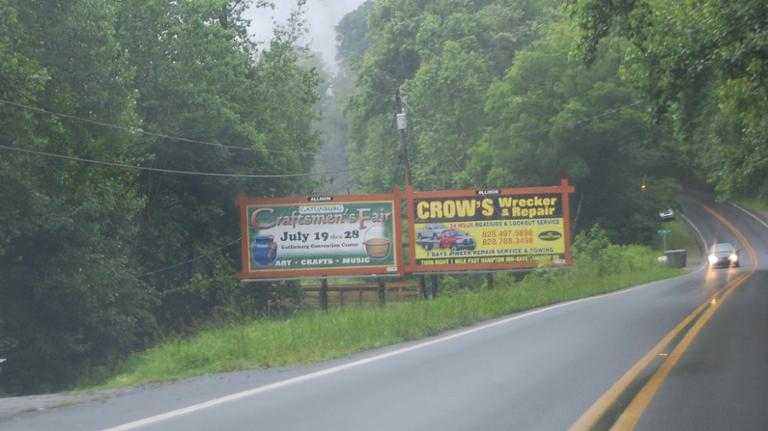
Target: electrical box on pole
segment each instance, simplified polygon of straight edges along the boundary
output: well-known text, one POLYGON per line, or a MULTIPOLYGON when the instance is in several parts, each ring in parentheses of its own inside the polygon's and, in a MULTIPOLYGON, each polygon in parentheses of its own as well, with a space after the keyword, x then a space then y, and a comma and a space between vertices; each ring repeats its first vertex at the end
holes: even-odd
POLYGON ((404 113, 400 113, 396 114, 397 123, 397 127, 399 131, 403 132, 408 129, 407 128, 407 121, 406 114, 404 113))

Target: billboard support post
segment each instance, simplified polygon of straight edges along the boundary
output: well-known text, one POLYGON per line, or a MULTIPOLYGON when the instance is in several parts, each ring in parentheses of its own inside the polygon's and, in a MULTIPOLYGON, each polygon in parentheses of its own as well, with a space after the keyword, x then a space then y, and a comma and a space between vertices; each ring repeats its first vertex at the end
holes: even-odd
POLYGON ((439 278, 437 274, 432 274, 431 278, 432 280, 432 299, 436 299, 438 297, 439 283, 439 278))
POLYGON ((385 282, 382 278, 378 278, 378 297, 380 306, 384 306, 386 302, 386 289, 385 282))
POLYGON ((393 188, 392 193, 394 204, 393 203, 394 228, 397 232, 393 233, 394 236, 394 241, 396 250, 400 260, 397 263, 400 278, 405 276, 405 266, 402 261, 403 243, 403 235, 401 234, 402 220, 402 193, 400 188, 396 185, 393 188))
POLYGON ((326 276, 321 279, 320 298, 320 306, 323 311, 328 311, 328 281, 326 276))
MULTIPOLYGON (((404 196, 406 200, 406 211, 410 220, 414 212, 414 192, 412 184, 407 184, 404 196)), ((414 224, 409 221, 407 224, 407 229, 409 241, 408 246, 409 255, 414 257, 416 248, 416 241, 414 224)), ((425 274, 418 274, 419 290, 423 299, 428 299, 429 295, 427 291, 425 274)))
POLYGON ((564 241, 566 245, 564 254, 566 264, 571 266, 573 259, 571 245, 572 232, 571 231, 570 211, 569 198, 569 194, 575 191, 574 187, 568 183, 568 178, 562 178, 560 186, 563 205, 564 241))

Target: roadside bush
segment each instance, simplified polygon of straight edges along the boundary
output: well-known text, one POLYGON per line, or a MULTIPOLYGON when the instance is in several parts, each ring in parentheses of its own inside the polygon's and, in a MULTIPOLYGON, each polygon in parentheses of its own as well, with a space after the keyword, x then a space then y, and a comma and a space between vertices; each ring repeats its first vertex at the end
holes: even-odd
POLYGON ((450 275, 446 275, 441 278, 440 295, 451 295, 456 293, 463 287, 461 282, 455 277, 450 275))
POLYGON ((596 224, 589 230, 578 234, 575 238, 573 248, 575 262, 574 269, 585 275, 597 276, 637 271, 654 268, 658 265, 655 255, 648 247, 633 245, 614 245, 609 243, 607 232, 596 224))
POLYGON ((573 252, 575 257, 582 260, 587 259, 595 259, 600 257, 601 253, 611 245, 606 231, 599 226, 599 224, 595 224, 587 231, 583 231, 576 235, 573 245, 573 252))

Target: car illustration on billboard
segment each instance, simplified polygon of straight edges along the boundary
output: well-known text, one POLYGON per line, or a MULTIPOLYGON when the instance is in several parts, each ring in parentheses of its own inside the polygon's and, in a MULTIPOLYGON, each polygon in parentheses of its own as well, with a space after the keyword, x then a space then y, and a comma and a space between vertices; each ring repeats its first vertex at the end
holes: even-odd
POLYGON ((453 252, 460 250, 474 250, 476 247, 476 242, 474 238, 466 233, 455 229, 449 229, 441 224, 428 224, 417 232, 417 236, 416 243, 426 250, 431 250, 435 248, 444 249, 449 249, 453 252))
POLYGON ((442 232, 439 237, 439 244, 440 248, 449 248, 453 251, 464 250, 474 250, 476 246, 475 239, 465 233, 455 229, 449 229, 442 232))
POLYGON ((441 233, 446 229, 445 225, 437 223, 439 224, 428 224, 418 231, 417 232, 417 240, 438 240, 441 233))

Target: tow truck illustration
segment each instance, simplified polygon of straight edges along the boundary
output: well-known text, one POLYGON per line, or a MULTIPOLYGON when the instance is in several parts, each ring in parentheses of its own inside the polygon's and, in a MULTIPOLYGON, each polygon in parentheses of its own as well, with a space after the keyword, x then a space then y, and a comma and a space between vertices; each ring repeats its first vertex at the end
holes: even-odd
POLYGON ((476 243, 473 237, 465 233, 455 229, 447 229, 444 225, 436 224, 429 224, 417 232, 416 237, 416 243, 426 250, 431 250, 436 247, 441 248, 448 248, 453 252, 460 250, 474 250, 476 247, 476 243))

